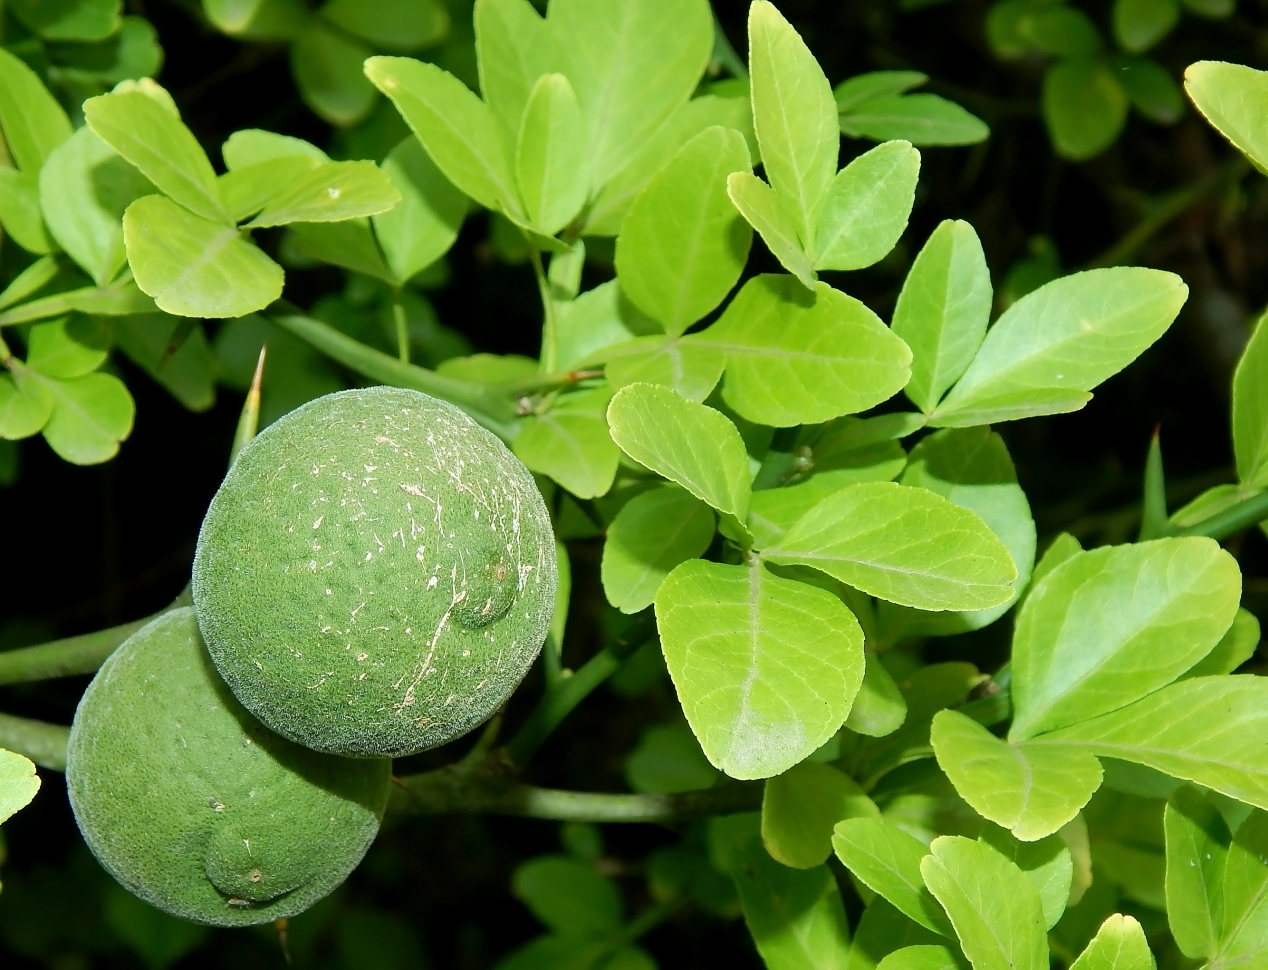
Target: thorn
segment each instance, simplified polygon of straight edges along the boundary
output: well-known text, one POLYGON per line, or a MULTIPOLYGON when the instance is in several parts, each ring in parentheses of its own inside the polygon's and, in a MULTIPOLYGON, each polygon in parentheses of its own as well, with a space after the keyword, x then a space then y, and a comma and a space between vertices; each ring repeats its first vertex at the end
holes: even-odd
POLYGON ((261 347, 251 384, 247 393, 231 449, 230 466, 239 453, 255 436, 258 430, 262 382, 266 357, 267 345, 261 347))
POLYGON ((292 966, 292 960, 289 945, 289 920, 285 918, 274 920, 274 926, 277 934, 279 945, 282 951, 285 961, 288 966, 292 966))

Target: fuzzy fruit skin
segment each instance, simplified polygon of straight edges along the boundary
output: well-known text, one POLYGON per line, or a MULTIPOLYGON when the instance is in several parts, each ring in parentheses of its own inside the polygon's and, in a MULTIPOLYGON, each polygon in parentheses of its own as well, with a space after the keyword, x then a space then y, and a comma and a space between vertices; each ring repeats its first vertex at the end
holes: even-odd
POLYGON ((194 563, 193 593, 199 624, 215 664, 240 702, 272 729, 312 749, 351 756, 403 756, 444 744, 484 722, 516 687, 541 649, 552 614, 556 587, 555 539, 547 510, 531 474, 498 439, 454 406, 416 391, 378 387, 339 392, 311 401, 264 430, 240 453, 204 518, 194 563))
POLYGON ((106 870, 135 895, 172 915, 216 926, 244 926, 297 915, 337 887, 359 862, 376 835, 390 788, 390 762, 339 758, 310 751, 271 733, 240 706, 219 678, 203 647, 192 608, 180 608, 161 616, 134 634, 107 659, 81 700, 69 736, 66 776, 71 805, 85 841, 106 870))

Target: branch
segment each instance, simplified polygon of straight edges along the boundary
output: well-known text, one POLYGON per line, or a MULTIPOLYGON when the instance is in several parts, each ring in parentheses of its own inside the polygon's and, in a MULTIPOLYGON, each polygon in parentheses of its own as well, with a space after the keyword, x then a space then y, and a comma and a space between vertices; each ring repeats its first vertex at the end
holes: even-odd
POLYGON ((457 764, 434 771, 396 779, 397 788, 389 809, 406 815, 479 814, 600 823, 636 822, 647 823, 673 823, 706 816, 757 810, 761 804, 763 789, 762 782, 736 782, 709 789, 676 794, 609 794, 542 788, 490 773, 487 767, 457 764))
POLYGON ((1174 534, 1184 536, 1206 536, 1217 540, 1221 540, 1268 519, 1268 491, 1264 491, 1243 500, 1187 528, 1179 530, 1174 534))
POLYGON ((4 714, 0 714, 0 747, 25 756, 42 767, 57 771, 64 771, 66 763, 66 750, 70 727, 4 714))

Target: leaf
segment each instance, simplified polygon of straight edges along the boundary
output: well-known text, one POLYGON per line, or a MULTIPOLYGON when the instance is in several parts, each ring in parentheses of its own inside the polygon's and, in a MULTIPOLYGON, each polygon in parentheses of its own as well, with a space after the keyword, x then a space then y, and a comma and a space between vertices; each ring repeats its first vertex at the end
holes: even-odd
POLYGON ((481 90, 485 99, 510 136, 520 131, 521 119, 531 91, 538 78, 552 70, 557 61, 551 37, 542 18, 527 0, 477 0, 474 7, 474 29, 481 90))
MULTIPOLYGON (((556 346, 557 366, 562 368, 585 367, 604 362, 608 357, 606 350, 630 343, 638 333, 653 334, 657 329, 655 322, 644 316, 622 293, 616 280, 610 280, 581 294, 571 301, 556 303, 556 346)), ((610 379, 614 387, 624 386, 610 379)))
POLYGON ((34 254, 46 254, 54 248, 49 239, 40 209, 38 177, 9 167, 0 167, 0 226, 22 248, 34 254))
POLYGON ((1135 918, 1115 913, 1106 919, 1091 942, 1071 965, 1071 970, 1154 970, 1156 965, 1141 925, 1135 918))
POLYGON ((302 0, 202 0, 202 11, 216 28, 231 36, 255 40, 293 40, 308 19, 308 12, 302 0))
POLYGON ((323 163, 296 180, 287 191, 270 200, 264 208, 246 227, 253 228, 281 225, 297 222, 336 222, 379 214, 387 211, 400 201, 401 196, 385 173, 371 161, 340 161, 323 163))
POLYGON ((222 144, 221 151, 226 167, 229 171, 239 170, 279 158, 297 157, 309 160, 311 167, 330 161, 329 156, 318 147, 303 139, 258 129, 243 129, 235 132, 222 144))
POLYGON ((854 270, 875 264, 892 250, 906 228, 913 204, 920 165, 920 153, 907 141, 889 141, 857 157, 835 176, 815 214, 815 238, 813 264, 817 270, 854 270))
POLYGON ((124 211, 136 198, 155 192, 153 184, 87 127, 83 127, 52 152, 40 174, 40 202, 49 231, 60 246, 102 287, 113 279, 126 262, 121 221, 124 211))
POLYGON ((1101 39, 1096 26, 1089 16, 1080 9, 1063 5, 1036 4, 1022 18, 1019 26, 1022 34, 1035 49, 1064 58, 1085 58, 1097 53, 1101 46, 1101 39))
POLYGON ((1073 745, 1101 756, 1133 762, 1223 793, 1257 807, 1268 808, 1268 749, 1262 740, 1268 732, 1268 685, 1263 678, 1244 675, 1187 679, 1163 688, 1124 708, 1044 735, 1033 743, 1073 745))
POLYGON ((74 464, 87 465, 105 462, 118 453, 120 443, 131 433, 136 406, 124 383, 112 375, 97 372, 72 380, 40 379, 54 400, 52 414, 42 430, 49 445, 63 459, 74 464))
POLYGON ((1223 877, 1223 924, 1219 945, 1209 965, 1213 968, 1232 966, 1256 966, 1261 963, 1268 945, 1268 861, 1268 815, 1261 811, 1254 811, 1235 829, 1225 860, 1223 877))
POLYGON ((21 755, 0 748, 0 823, 4 822, 31 801, 40 788, 41 780, 35 772, 35 765, 29 760, 21 755))
POLYGON ((586 200, 587 184, 586 129, 579 102, 566 76, 557 73, 542 75, 533 87, 523 115, 518 135, 515 164, 516 180, 529 222, 545 235, 553 235, 573 220, 586 200))
POLYGON ((372 224, 387 263, 397 281, 403 283, 444 255, 455 242, 468 208, 467 198, 442 174, 415 136, 408 136, 395 147, 382 163, 382 170, 402 197, 394 207, 373 217, 372 224))
POLYGON ((135 363, 141 367, 188 409, 195 411, 205 411, 215 403, 215 385, 218 368, 201 325, 196 324, 189 328, 183 339, 176 340, 185 326, 184 320, 166 314, 157 313, 119 317, 114 323, 115 338, 120 349, 135 363))
POLYGON ((1229 629, 1208 655, 1181 676, 1185 678, 1232 673, 1255 654, 1261 638, 1260 624, 1256 616, 1243 608, 1239 608, 1229 629))
POLYGON ((761 823, 762 841, 770 855, 783 865, 798 869, 811 869, 824 863, 833 854, 832 837, 836 823, 849 818, 880 818, 880 813, 875 804, 849 776, 830 765, 814 761, 805 761, 765 782, 761 823))
POLYGON ((921 875, 921 860, 929 852, 920 841, 883 819, 853 818, 841 822, 835 827, 832 843, 837 857, 864 885, 881 896, 905 915, 927 929, 944 936, 952 936, 952 930, 945 913, 925 885, 921 875))
POLYGON ((1080 409, 1092 396, 1086 393, 1130 363, 1166 331, 1187 297, 1187 288, 1177 276, 1152 269, 1119 267, 1081 272, 1052 281, 1013 303, 989 331, 971 365, 929 419, 932 426, 967 426, 1080 409))
POLYGON ((201 317, 235 317, 261 309, 281 296, 284 271, 258 248, 240 236, 237 228, 200 218, 163 196, 151 195, 134 201, 124 214, 124 236, 129 260, 138 286, 155 301, 159 308, 175 315, 201 317))
POLYGON ((280 156, 228 171, 217 179, 219 191, 227 211, 235 221, 244 220, 256 214, 267 205, 291 195, 295 183, 306 178, 312 170, 322 164, 309 157, 297 154, 280 156))
POLYGON ((675 568, 663 582, 655 599, 656 617, 668 668, 690 725, 712 765, 737 779, 764 778, 784 772, 826 742, 843 724, 863 675, 863 636, 853 616, 838 599, 820 589, 774 576, 763 565, 733 566, 692 559, 675 568))
POLYGON ((680 489, 664 486, 636 496, 625 505, 608 527, 601 565, 601 581, 609 603, 628 614, 636 613, 651 605, 662 581, 680 563, 704 554, 715 534, 715 516, 708 506, 680 489))
POLYGON ((1262 172, 1268 173, 1268 132, 1262 122, 1268 100, 1268 73, 1242 65, 1216 61, 1198 61, 1185 69, 1185 90, 1206 119, 1262 172))
POLYGON ((772 4, 764 0, 755 0, 749 11, 749 42, 752 102, 756 134, 767 179, 787 211, 804 249, 814 246, 816 215, 835 175, 839 147, 839 131, 836 104, 824 73, 799 35, 772 4))
POLYGON ((897 684, 876 653, 869 651, 866 658, 866 668, 863 682, 846 724, 847 728, 855 733, 871 737, 884 737, 900 729, 907 715, 906 702, 897 684))
POLYGON ((408 51, 440 42, 449 31, 450 21, 448 12, 442 0, 380 0, 369 5, 358 0, 329 0, 320 8, 322 17, 352 34, 367 41, 379 49, 408 51))
POLYGON ((137 169, 157 188, 192 213, 214 223, 231 224, 231 220, 220 198, 215 174, 205 153, 192 134, 176 115, 150 96, 137 89, 104 95, 84 101, 83 110, 87 123, 100 138, 137 169))
POLYGON ((10 5, 12 13, 26 26, 46 40, 53 41, 101 41, 120 29, 121 0, 62 0, 56 3, 49 0, 14 0, 10 5))
POLYGON ((1265 314, 1255 328, 1238 363, 1233 380, 1232 425, 1234 449, 1239 480, 1248 489, 1268 488, 1268 326, 1264 322, 1268 318, 1265 314))
MULTIPOLYGON (((851 970, 875 970, 887 955, 913 947, 947 949, 939 944, 944 937, 930 931, 902 914, 882 897, 876 897, 865 909, 856 929, 851 952, 851 970)), ((900 958, 896 970, 903 970, 903 963, 900 958)))
POLYGON ((981 243, 970 223, 945 219, 931 234, 910 268, 894 310, 892 329, 912 349, 912 376, 904 391, 910 400, 926 414, 933 412, 943 394, 967 369, 985 338, 993 296, 990 277, 981 243))
POLYGON ((649 384, 631 384, 617 392, 608 408, 608 420, 613 440, 631 458, 655 472, 679 484, 717 510, 743 520, 750 496, 750 477, 747 454, 742 438, 732 422, 721 413, 704 405, 687 401, 670 388, 649 384))
POLYGON ((1115 38, 1124 50, 1139 53, 1149 49, 1169 34, 1178 22, 1180 13, 1179 0, 1115 0, 1112 12, 1112 21, 1115 38))
POLYGON ((1106 65, 1100 59, 1061 59, 1047 70, 1044 80, 1042 98, 1043 113, 1055 150, 1059 155, 1075 160, 1085 160, 1098 155, 1116 140, 1126 121, 1128 106, 1126 94, 1106 65))
POLYGON ((459 80, 435 65, 400 57, 372 57, 365 62, 365 75, 393 102, 438 167, 457 188, 485 207, 518 217, 523 212, 514 184, 508 138, 489 108, 459 80))
POLYGON ((23 367, 13 368, 12 374, 0 374, 0 438, 8 440, 18 440, 32 436, 37 433, 46 425, 52 412, 54 401, 45 384, 23 367))
POLYGON ((820 422, 848 413, 863 411, 891 397, 908 381, 910 351, 863 303, 820 282, 810 294, 790 276, 766 274, 748 280, 715 325, 690 339, 695 343, 725 353, 727 362, 723 399, 743 417, 758 423, 782 427, 820 422))
POLYGON ((1223 886, 1225 862, 1232 836, 1222 816, 1206 796, 1192 786, 1181 786, 1169 799, 1164 814, 1166 841, 1166 897, 1168 920, 1175 943, 1185 955, 1197 959, 1214 955, 1222 933, 1223 924, 1223 886))
POLYGON ((877 970, 965 970, 965 961, 949 947, 927 944, 904 947, 887 954, 877 966, 877 970))
POLYGON ((593 970, 612 950, 610 942, 578 937, 570 937, 542 934, 512 952, 495 966, 495 970, 582 970, 593 970))
POLYGON ((735 207, 759 234, 777 260, 808 289, 814 289, 816 277, 811 262, 798 238, 798 230, 779 197, 771 187, 757 177, 745 172, 737 172, 727 177, 728 195, 735 207))
POLYGON ((646 730, 625 762, 624 775, 631 789, 636 792, 669 794, 702 790, 710 787, 720 781, 721 775, 708 761, 691 729, 685 722, 678 721, 668 724, 653 725, 646 730))
POLYGON ((869 103, 901 95, 914 88, 924 85, 929 79, 927 75, 917 71, 898 70, 869 72, 848 78, 833 89, 833 95, 838 111, 843 114, 848 113, 869 103))
POLYGON ((110 345, 110 333, 99 319, 76 313, 59 319, 33 325, 27 334, 28 354, 26 365, 45 376, 63 379, 71 379, 83 376, 98 368, 107 358, 110 345))
POLYGON ((512 892, 529 907, 537 918, 555 932, 568 937, 603 938, 619 930, 622 923, 622 907, 620 895, 612 882, 584 863, 568 857, 547 855, 531 859, 517 867, 512 877, 512 892))
POLYGON ((959 836, 942 836, 933 841, 930 854, 921 863, 920 870, 929 889, 946 910, 965 953, 975 970, 1045 970, 1049 965, 1048 946, 1041 902, 1037 891, 1021 870, 990 847, 959 836))
POLYGON ((933 718, 931 738, 938 763, 960 794, 980 815, 1008 829, 1021 841, 1032 842, 1052 835, 1075 816, 1101 784, 1102 769, 1094 755, 1068 748, 1046 749, 1002 741, 972 719, 956 711, 943 710, 933 718))
POLYGON ((349 268, 395 285, 394 273, 387 265, 376 241, 368 220, 350 220, 339 223, 301 223, 292 225, 290 238, 295 250, 310 258, 349 268))
POLYGON ((514 454, 532 470, 551 477, 579 498, 592 498, 606 493, 612 486, 619 460, 619 452, 609 433, 605 416, 611 393, 609 388, 601 387, 590 390, 578 391, 561 397, 545 412, 525 419, 513 443, 514 454))
POLYGON ((1179 85, 1168 70, 1154 59, 1141 56, 1124 56, 1113 60, 1117 79, 1134 107, 1147 118, 1160 124, 1174 124, 1184 114, 1185 106, 1183 95, 1179 85))
POLYGON ((807 512, 775 547, 764 550, 764 556, 774 562, 809 565, 863 591, 889 601, 928 610, 982 609, 1009 600, 1017 572, 1003 544, 974 513, 967 511, 926 490, 885 482, 855 484, 835 493, 807 512))
POLYGON ((751 228, 736 212, 727 194, 728 176, 734 172, 747 172, 750 164, 747 146, 741 134, 731 129, 711 127, 693 138, 649 181, 626 215, 616 247, 616 268, 622 289, 639 308, 660 322, 668 334, 676 337, 719 305, 739 280, 751 245, 751 228))
POLYGON ((369 82, 363 72, 363 64, 372 53, 369 47, 354 38, 325 26, 319 17, 310 17, 290 48, 291 69, 303 101, 318 115, 329 123, 344 127, 355 125, 370 112, 376 100, 375 86, 369 82))
POLYGON ((603 4, 584 0, 556 0, 549 7, 547 24, 565 73, 577 95, 589 130, 590 186, 595 189, 605 184, 696 88, 708 62, 714 39, 709 6, 702 0, 608 0, 603 4))
POLYGON ((1236 561, 1212 540, 1201 537, 1180 537, 1115 547, 1104 547, 1074 555, 1050 572, 1028 598, 1017 619, 1012 656, 1012 697, 1015 717, 1008 737, 1016 742, 1123 707, 1168 684, 1209 652, 1232 624, 1240 596, 1240 576, 1236 561))
POLYGON ((44 256, 30 264, 17 274, 0 293, 0 310, 23 302, 51 282, 59 274, 59 267, 56 260, 51 256, 44 256))
MULTIPOLYGON (((1039 893, 1045 925, 1050 931, 1060 920, 1070 899, 1074 870, 1073 856, 1064 838, 1069 829, 1063 826, 1062 831, 1039 840, 1030 842, 1019 841, 1014 834, 996 825, 987 824, 983 829, 979 841, 992 847, 1022 871, 1039 893)), ((1086 843, 1086 823, 1082 824, 1086 843)))
POLYGON ((846 136, 883 141, 901 139, 919 146, 955 146, 977 144, 989 137, 990 130, 983 121, 956 103, 929 92, 875 99, 840 114, 840 128, 846 136))
POLYGON ((8 149, 20 170, 31 175, 36 174, 54 149, 72 135, 72 128, 65 112, 30 67, 8 50, 0 50, 0 123, 8 149))
POLYGON ((606 354, 605 376, 616 389, 638 382, 666 385, 690 401, 700 402, 707 398, 720 380, 726 363, 725 355, 720 351, 686 338, 653 335, 639 338, 613 347, 606 354))

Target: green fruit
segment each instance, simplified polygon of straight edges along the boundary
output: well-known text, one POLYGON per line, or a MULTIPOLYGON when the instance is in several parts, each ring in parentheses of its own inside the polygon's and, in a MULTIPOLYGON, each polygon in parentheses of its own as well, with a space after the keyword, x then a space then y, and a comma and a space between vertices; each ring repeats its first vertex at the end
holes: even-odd
POLYGON ((340 884, 361 859, 377 833, 390 785, 390 761, 345 759, 313 752, 271 733, 240 706, 217 675, 201 642, 192 608, 182 608, 163 615, 134 634, 106 661, 80 702, 69 737, 66 776, 71 805, 86 842, 104 867, 132 893, 173 915, 213 925, 236 926, 266 922, 298 914, 340 884))
POLYGON ((556 581, 555 547, 549 516, 532 476, 499 440, 455 407, 416 391, 378 387, 326 395, 281 418, 243 449, 211 504, 201 530, 194 564, 193 594, 200 627, 216 666, 242 704, 276 732, 317 750, 352 756, 404 756, 448 742, 485 721, 516 687, 539 652, 553 612, 556 581))

